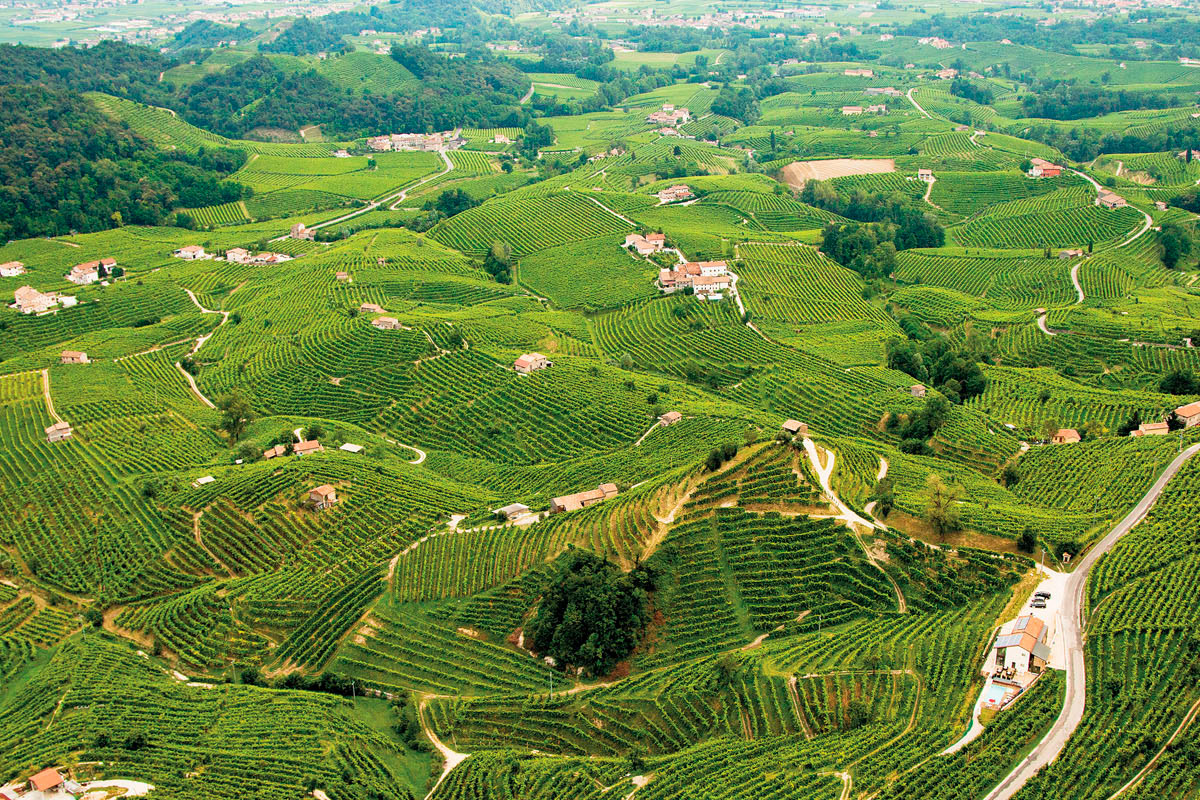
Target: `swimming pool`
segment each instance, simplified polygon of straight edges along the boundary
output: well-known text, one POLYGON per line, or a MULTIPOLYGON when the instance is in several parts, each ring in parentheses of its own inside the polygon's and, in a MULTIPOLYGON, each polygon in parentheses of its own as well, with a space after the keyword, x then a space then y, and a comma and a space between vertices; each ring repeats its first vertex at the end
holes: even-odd
POLYGON ((1009 687, 993 683, 985 687, 983 694, 983 705, 986 707, 998 707, 1003 704, 1006 694, 1010 691, 1009 687))

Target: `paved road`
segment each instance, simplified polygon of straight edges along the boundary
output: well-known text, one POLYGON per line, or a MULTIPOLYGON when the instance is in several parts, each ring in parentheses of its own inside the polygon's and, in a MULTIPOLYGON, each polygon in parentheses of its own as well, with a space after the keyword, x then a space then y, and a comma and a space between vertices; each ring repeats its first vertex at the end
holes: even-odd
POLYGON ((1083 557, 1069 576, 1060 619, 1063 627, 1060 635, 1067 645, 1066 700, 1062 710, 1050 729, 1029 755, 987 796, 986 800, 1007 800, 1015 795, 1035 774, 1059 755, 1082 720, 1086 702, 1086 684, 1082 614, 1085 583, 1091 568, 1124 535, 1143 519, 1170 480, 1187 460, 1200 450, 1200 444, 1194 444, 1176 457, 1132 510, 1095 546, 1083 557))
POLYGON ((910 102, 924 117, 931 119, 933 118, 931 114, 924 109, 913 97, 913 90, 911 87, 905 95, 910 102))
POLYGON ((1078 296, 1077 303, 1075 304, 1082 304, 1086 298, 1084 291, 1079 280, 1079 272, 1082 262, 1073 265, 1071 272, 1071 279, 1078 296))

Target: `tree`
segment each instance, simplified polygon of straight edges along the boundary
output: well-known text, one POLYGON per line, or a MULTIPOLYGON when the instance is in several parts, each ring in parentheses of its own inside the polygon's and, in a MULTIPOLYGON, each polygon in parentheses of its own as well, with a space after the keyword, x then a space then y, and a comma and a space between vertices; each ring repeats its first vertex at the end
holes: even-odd
POLYGON ((236 442, 240 437, 254 417, 254 412, 249 401, 240 389, 234 389, 231 393, 218 399, 216 405, 221 414, 220 428, 227 433, 232 441, 236 442))
POLYGON ((1041 438, 1046 441, 1050 441, 1057 433, 1060 428, 1057 420, 1047 417, 1042 423, 1040 427, 1041 438))
POLYGON ((1017 543, 1017 548, 1022 552, 1029 553, 1033 553, 1036 546, 1037 540, 1035 535, 1030 527, 1026 526, 1018 538, 1017 543))
POLYGON ((960 529, 960 505, 961 489, 956 485, 947 485, 938 474, 930 474, 926 480, 925 499, 926 518, 937 535, 943 539, 949 533, 960 529))
POLYGON ((1166 374, 1159 382, 1159 392, 1176 395, 1187 395, 1200 393, 1200 384, 1190 369, 1178 368, 1166 374))
POLYGON ((1174 269, 1179 264, 1180 260, 1190 254, 1192 245, 1191 239, 1182 227, 1174 223, 1163 224, 1159 239, 1161 250, 1161 257, 1164 265, 1169 269, 1174 269))

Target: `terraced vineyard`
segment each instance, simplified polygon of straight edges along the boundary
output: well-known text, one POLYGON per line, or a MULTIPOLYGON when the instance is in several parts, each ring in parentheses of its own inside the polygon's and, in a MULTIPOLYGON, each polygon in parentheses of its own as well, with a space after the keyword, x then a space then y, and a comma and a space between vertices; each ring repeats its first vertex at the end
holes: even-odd
MULTIPOLYGON (((1099 18, 1016 4, 1005 45, 955 8, 732 9, 701 3, 674 22, 645 8, 428 4, 282 19, 245 5, 246 30, 199 21, 155 46, 110 42, 46 52, 0 47, 0 81, 82 82, 109 90, 37 142, 7 127, 6 225, 35 220, 39 236, 0 245, 0 795, 49 766, 102 795, 94 779, 147 782, 149 797, 362 800, 789 800, 1194 798, 1199 790, 1200 651, 1197 414, 1200 391, 1200 261, 1195 214, 1195 92, 1187 10, 1166 6, 1099 18), (1021 669, 997 677, 996 631, 1025 613, 1043 619, 1045 636, 1002 655, 1021 669), (451 131, 445 150, 375 151, 371 136, 451 131), (188 123, 216 115, 250 139, 232 140, 188 123), (1061 177, 1028 178, 1034 156, 1063 165, 1061 177), (1024 691, 1002 710, 983 703, 1018 683, 1024 691), (1129 201, 1117 210, 1097 206, 1098 186, 1129 201), (317 238, 290 237, 295 223, 321 227, 317 238), (1052 52, 1023 43, 1068 35, 1052 52), (234 204, 221 180, 251 189, 234 204)), ((63 20, 52 36, 91 42, 112 20, 79 33, 63 20)))

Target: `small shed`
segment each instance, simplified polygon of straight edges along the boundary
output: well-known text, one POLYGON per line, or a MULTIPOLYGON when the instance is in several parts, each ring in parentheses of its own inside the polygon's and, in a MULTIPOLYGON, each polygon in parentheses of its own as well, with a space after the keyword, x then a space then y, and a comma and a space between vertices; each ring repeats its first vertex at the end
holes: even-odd
POLYGON ((335 488, 328 484, 324 484, 309 491, 308 498, 309 502, 315 510, 324 510, 338 501, 335 488))
POLYGON ((808 428, 807 424, 793 419, 789 419, 784 421, 781 427, 784 432, 793 435, 807 436, 808 432, 808 428))
POLYGON ((921 384, 913 384, 910 388, 910 393, 912 397, 919 398, 923 398, 926 396, 927 390, 925 386, 921 384))
POLYGON ((364 450, 363 446, 347 442, 341 445, 339 449, 346 452, 358 454, 364 450))
POLYGON ((530 512, 530 508, 524 504, 518 503, 512 503, 495 510, 495 513, 503 516, 510 521, 530 512))
POLYGON ((85 364, 89 363, 86 352, 66 350, 61 352, 60 360, 62 364, 85 364))
POLYGON ((672 410, 665 413, 660 416, 659 419, 660 424, 664 427, 671 425, 678 422, 682 419, 682 415, 680 412, 672 410))
POLYGON ((64 421, 60 421, 46 428, 45 431, 48 442, 52 443, 71 438, 74 435, 70 424, 64 421))
POLYGON ((44 793, 48 793, 63 786, 65 779, 58 771, 52 768, 47 768, 32 776, 29 780, 30 785, 33 790, 44 793))

